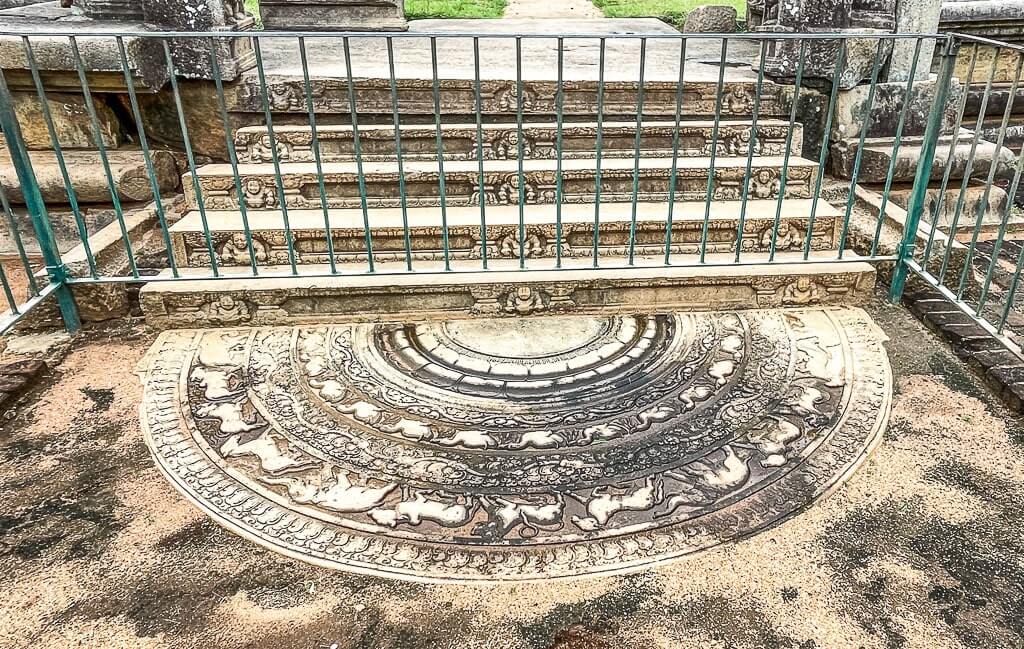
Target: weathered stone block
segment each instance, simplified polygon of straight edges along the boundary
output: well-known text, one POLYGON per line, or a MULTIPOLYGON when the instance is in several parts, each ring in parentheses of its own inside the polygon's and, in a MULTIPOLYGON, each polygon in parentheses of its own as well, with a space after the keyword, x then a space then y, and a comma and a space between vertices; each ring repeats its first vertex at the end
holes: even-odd
MULTIPOLYGON (((1013 175, 1016 156, 1007 147, 997 148, 996 144, 980 139, 971 158, 973 136, 965 131, 958 139, 948 136, 941 138, 937 146, 930 176, 932 181, 942 181, 948 160, 952 155, 951 178, 960 180, 969 172, 972 178, 986 178, 992 165, 996 165, 995 179, 1004 179, 1013 175)), ((884 183, 888 177, 895 145, 894 139, 872 138, 865 141, 858 177, 860 183, 884 183)), ((914 180, 921 153, 922 143, 920 138, 904 138, 900 143, 892 173, 893 182, 910 182, 914 180)), ((832 145, 832 173, 838 177, 852 179, 859 143, 857 139, 843 139, 832 145)))
MULTIPOLYGON (((17 13, 5 12, 4 19, 10 29, 31 33, 68 29, 70 20, 74 21, 73 31, 92 91, 110 91, 123 92, 126 88, 122 65, 116 39, 108 36, 94 36, 98 33, 130 32, 139 34, 123 37, 129 77, 135 83, 148 88, 161 88, 168 80, 165 57, 159 40, 145 37, 144 33, 155 30, 154 26, 140 22, 83 20, 70 9, 61 9, 55 2, 23 8, 17 13)), ((47 90, 82 92, 74 60, 73 49, 68 37, 35 35, 30 38, 35 60, 47 90)), ((0 57, 9 86, 13 89, 35 90, 22 38, 16 35, 0 35, 0 57)))
POLYGON ((954 76, 965 83, 976 84, 986 84, 991 75, 994 83, 1010 83, 1018 76, 1020 58, 1018 50, 979 44, 964 44, 958 54, 954 71, 954 76), (974 65, 973 72, 968 79, 968 74, 971 70, 971 63, 975 56, 977 51, 977 59, 974 65))
MULTIPOLYGON (((987 202, 985 187, 972 183, 963 194, 961 212, 958 220, 958 230, 971 230, 984 212, 983 228, 987 229, 998 226, 1007 215, 1009 204, 1007 192, 998 187, 991 187, 987 193, 987 202)), ((958 182, 946 190, 942 199, 941 210, 936 218, 935 212, 939 202, 940 188, 936 186, 928 189, 923 219, 947 230, 951 226, 957 210, 958 203, 961 199, 960 183, 958 182)), ((890 200, 904 209, 908 207, 912 186, 894 186, 890 192, 890 200)))
MULTIPOLYGON (((97 151, 69 150, 63 154, 72 185, 79 203, 110 203, 111 195, 106 174, 97 151)), ((106 152, 115 190, 120 199, 127 202, 153 200, 149 175, 142 152, 137 149, 117 149, 106 152)), ((35 151, 30 153, 33 168, 44 200, 48 203, 68 204, 67 193, 55 153, 48 151, 35 151)), ((180 180, 173 155, 166 151, 151 151, 151 156, 158 186, 161 192, 175 190, 179 185, 180 180)), ((0 182, 12 203, 23 204, 21 186, 5 147, 0 155, 0 182)))
MULTIPOLYGON (((928 118, 935 101, 937 85, 935 81, 915 83, 908 98, 905 83, 878 83, 869 111, 868 102, 871 86, 863 85, 838 94, 833 122, 832 140, 858 138, 867 122, 868 126, 867 138, 894 137, 904 105, 908 105, 902 135, 906 137, 923 135, 927 126, 928 118)), ((950 89, 942 117, 942 133, 950 133, 956 127, 957 109, 962 87, 954 83, 950 89)))
MULTIPOLYGON (((94 131, 82 95, 59 93, 47 93, 47 103, 59 145, 63 149, 95 149, 94 131)), ((12 92, 15 113, 18 119, 24 141, 29 149, 51 150, 53 146, 41 109, 37 93, 21 92, 12 92)), ((100 128, 100 136, 105 147, 115 148, 121 145, 123 140, 121 128, 117 115, 98 97, 94 97, 94 103, 100 128)))
POLYGON ((691 10, 686 17, 683 30, 686 33, 707 33, 718 34, 735 32, 736 28, 737 13, 735 7, 724 5, 699 5, 691 10))
POLYGON ((283 30, 388 31, 403 31, 407 29, 403 0, 263 0, 259 5, 264 26, 269 29, 283 30))

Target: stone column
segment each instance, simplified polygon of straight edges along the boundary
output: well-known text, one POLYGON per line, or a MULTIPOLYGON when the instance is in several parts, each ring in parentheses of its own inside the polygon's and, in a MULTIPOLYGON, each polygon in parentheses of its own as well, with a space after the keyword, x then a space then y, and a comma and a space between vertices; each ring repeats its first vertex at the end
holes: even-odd
POLYGON ((405 31, 407 27, 404 11, 404 0, 260 0, 260 12, 265 28, 271 30, 293 30, 382 31, 405 31))
MULTIPOLYGON (((938 32, 943 0, 898 0, 896 11, 896 32, 906 34, 910 33, 929 34, 938 32)), ((906 82, 909 77, 917 42, 915 38, 895 41, 889 63, 886 79, 892 82, 906 82)), ((930 75, 935 46, 934 40, 926 40, 921 43, 920 55, 915 74, 915 79, 927 79, 930 75)))

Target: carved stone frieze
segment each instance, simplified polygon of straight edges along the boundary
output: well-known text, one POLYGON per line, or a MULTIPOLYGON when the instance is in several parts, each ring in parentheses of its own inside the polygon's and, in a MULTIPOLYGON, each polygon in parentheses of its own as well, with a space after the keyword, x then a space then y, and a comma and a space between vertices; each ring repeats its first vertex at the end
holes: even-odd
MULTIPOLYGON (((535 162, 523 171, 521 184, 515 161, 495 161, 485 166, 480 194, 481 179, 476 163, 466 161, 445 164, 445 205, 454 206, 478 205, 482 201, 488 205, 549 204, 556 200, 558 174, 550 162, 535 162)), ((603 162, 601 172, 601 195, 604 202, 629 201, 633 199, 634 181, 638 185, 637 198, 642 201, 668 200, 672 169, 670 161, 641 164, 635 180, 632 160, 610 159, 603 162)), ((433 162, 410 162, 405 165, 406 206, 428 207, 441 205, 440 176, 433 162)), ((206 209, 233 210, 238 208, 238 195, 228 165, 212 165, 198 171, 200 190, 206 209)), ((337 163, 333 166, 325 166, 323 179, 328 208, 359 207, 361 187, 355 165, 337 163)), ((283 201, 288 208, 321 209, 320 185, 317 174, 312 170, 289 170, 282 175, 283 201)), ((364 169, 363 179, 367 202, 370 207, 401 207, 397 166, 383 164, 378 168, 364 169)), ((591 203, 595 196, 596 170, 582 159, 562 162, 562 203, 591 203)), ((266 165, 266 172, 243 171, 241 180, 246 207, 256 209, 273 208, 282 202, 272 165, 266 165)), ((742 199, 743 183, 747 180, 745 160, 741 158, 724 158, 715 163, 710 200, 733 201, 742 199)), ((708 166, 680 165, 676 171, 676 201, 702 201, 708 198, 708 166)), ((750 199, 776 199, 781 188, 781 170, 756 158, 749 181, 750 199)), ((794 158, 787 172, 786 198, 810 198, 816 176, 816 164, 794 158)), ((194 209, 198 204, 191 177, 188 173, 183 182, 189 207, 194 209)))
MULTIPOLYGON (((164 332, 141 369, 145 385, 142 413, 144 436, 160 469, 177 489, 223 525, 271 549, 323 566, 411 580, 508 581, 630 571, 752 534, 798 512, 846 478, 878 441, 890 409, 891 375, 879 331, 859 309, 798 309, 739 313, 458 320, 416 324, 370 324, 164 332)), ((500 308, 532 315, 553 311, 560 295, 543 288, 522 287, 492 294, 500 308)))
MULTIPOLYGON (((246 278, 181 282, 153 282, 143 287, 140 296, 147 323, 159 328, 208 326, 222 323, 208 316, 208 311, 218 305, 225 293, 249 305, 248 322, 261 325, 378 320, 383 312, 395 317, 428 319, 473 316, 485 313, 510 316, 519 314, 518 303, 530 304, 529 312, 536 311, 539 303, 549 303, 546 297, 535 300, 525 293, 507 310, 508 296, 525 285, 557 302, 558 311, 585 314, 613 314, 633 311, 639 308, 663 310, 702 310, 757 308, 774 308, 786 305, 856 305, 873 292, 874 268, 865 262, 845 263, 840 271, 828 263, 790 266, 781 263, 747 266, 729 273, 708 274, 705 269, 682 267, 638 267, 587 271, 581 269, 488 273, 471 281, 460 280, 461 275, 428 275, 404 278, 386 275, 362 275, 347 273, 340 277, 279 279, 246 278)), ((287 272, 287 266, 277 268, 277 273, 287 272)))
MULTIPOLYGON (((555 159, 559 156, 556 144, 557 130, 555 124, 525 124, 521 132, 512 124, 488 124, 481 127, 482 138, 478 139, 475 125, 446 125, 442 130, 442 150, 445 160, 516 160, 522 147, 523 159, 555 159)), ((710 155, 713 138, 713 124, 703 122, 681 124, 676 145, 674 124, 663 122, 643 123, 640 150, 643 157, 671 157, 676 150, 681 157, 705 157, 710 155)), ((281 162, 315 162, 310 128, 300 126, 277 126, 274 130, 278 157, 281 162)), ((317 129, 321 162, 351 161, 355 159, 353 132, 350 127, 322 126, 317 129)), ((636 123, 609 122, 601 126, 602 158, 633 158, 636 150, 636 123)), ((395 132, 392 126, 360 126, 359 131, 361 156, 364 161, 393 160, 396 156, 395 132)), ((399 132, 404 160, 431 160, 437 157, 436 133, 433 125, 406 125, 399 132)), ((562 130, 562 159, 594 158, 598 125, 565 123, 562 130)), ((236 133, 235 145, 241 162, 272 162, 269 138, 265 127, 244 127, 236 133)), ((749 124, 724 121, 719 125, 717 153, 721 156, 746 156, 750 150, 752 129, 749 124)), ((755 155, 783 156, 790 129, 787 123, 768 121, 758 126, 753 146, 755 155)), ((801 128, 793 136, 792 153, 799 154, 802 144, 801 128)))
MULTIPOLYGON (((522 240, 518 225, 488 224, 483 240, 479 224, 448 226, 448 259, 481 259, 486 252, 487 259, 550 259, 559 254, 564 258, 588 258, 594 255, 594 228, 592 222, 563 222, 560 236, 554 223, 542 225, 524 225, 522 240)), ((330 248, 322 221, 313 227, 292 222, 291 241, 296 261, 303 264, 328 264, 332 257, 339 262, 366 261, 365 231, 361 228, 332 227, 330 248)), ((214 231, 209 239, 219 266, 250 266, 254 254, 257 265, 283 265, 289 263, 288 240, 283 230, 253 228, 250 232, 252 243, 251 254, 244 231, 214 231)), ((631 237, 631 221, 608 219, 600 222, 596 252, 602 257, 623 256, 631 252, 641 255, 661 255, 666 249, 665 224, 663 220, 639 219, 631 237)), ((208 267, 211 262, 207 238, 200 228, 188 231, 176 227, 171 230, 172 248, 179 266, 208 267)), ((414 225, 410 227, 408 258, 412 260, 437 260, 445 258, 444 239, 439 225, 414 225)), ((374 227, 371 240, 376 261, 406 260, 405 230, 399 227, 374 227)), ((693 254, 700 251, 703 226, 701 220, 674 220, 668 247, 671 254, 693 254)), ((709 224, 704 253, 735 252, 739 224, 737 219, 714 219, 709 224)), ((772 249, 771 240, 775 229, 771 220, 751 217, 743 223, 742 252, 765 252, 772 249)), ((806 242, 807 219, 782 217, 779 223, 774 250, 802 250, 806 242)), ((816 217, 810 244, 811 251, 831 250, 837 245, 837 216, 816 217)))

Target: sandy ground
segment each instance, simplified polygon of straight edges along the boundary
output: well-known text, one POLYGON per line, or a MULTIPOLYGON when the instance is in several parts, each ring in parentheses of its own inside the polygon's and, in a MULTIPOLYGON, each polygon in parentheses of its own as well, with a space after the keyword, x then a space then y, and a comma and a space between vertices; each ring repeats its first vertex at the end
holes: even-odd
POLYGON ((874 302, 869 309, 892 339, 889 349, 898 385, 891 425, 879 449, 844 487, 800 516, 745 541, 629 576, 513 586, 416 585, 318 569, 271 554, 218 528, 179 497, 152 466, 138 428, 139 381, 131 371, 153 338, 142 329, 92 332, 76 342, 74 351, 53 371, 51 384, 38 387, 6 420, 0 440, 0 647, 253 647, 268 648, 471 647, 593 649, 618 647, 715 648, 1024 648, 1024 439, 1020 421, 1010 417, 978 379, 904 310, 874 302))

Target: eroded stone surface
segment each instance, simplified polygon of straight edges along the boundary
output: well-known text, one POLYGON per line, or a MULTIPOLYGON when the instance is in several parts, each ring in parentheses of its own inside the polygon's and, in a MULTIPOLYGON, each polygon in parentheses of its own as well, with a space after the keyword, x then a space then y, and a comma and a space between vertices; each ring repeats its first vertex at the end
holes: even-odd
POLYGON ((143 431, 160 467, 179 490, 230 529, 286 554, 326 566, 411 579, 513 580, 631 570, 747 535, 793 513, 829 489, 864 458, 888 418, 891 381, 880 334, 860 309, 837 309, 719 314, 455 321, 415 325, 365 325, 167 332, 156 343, 144 365, 143 431))

